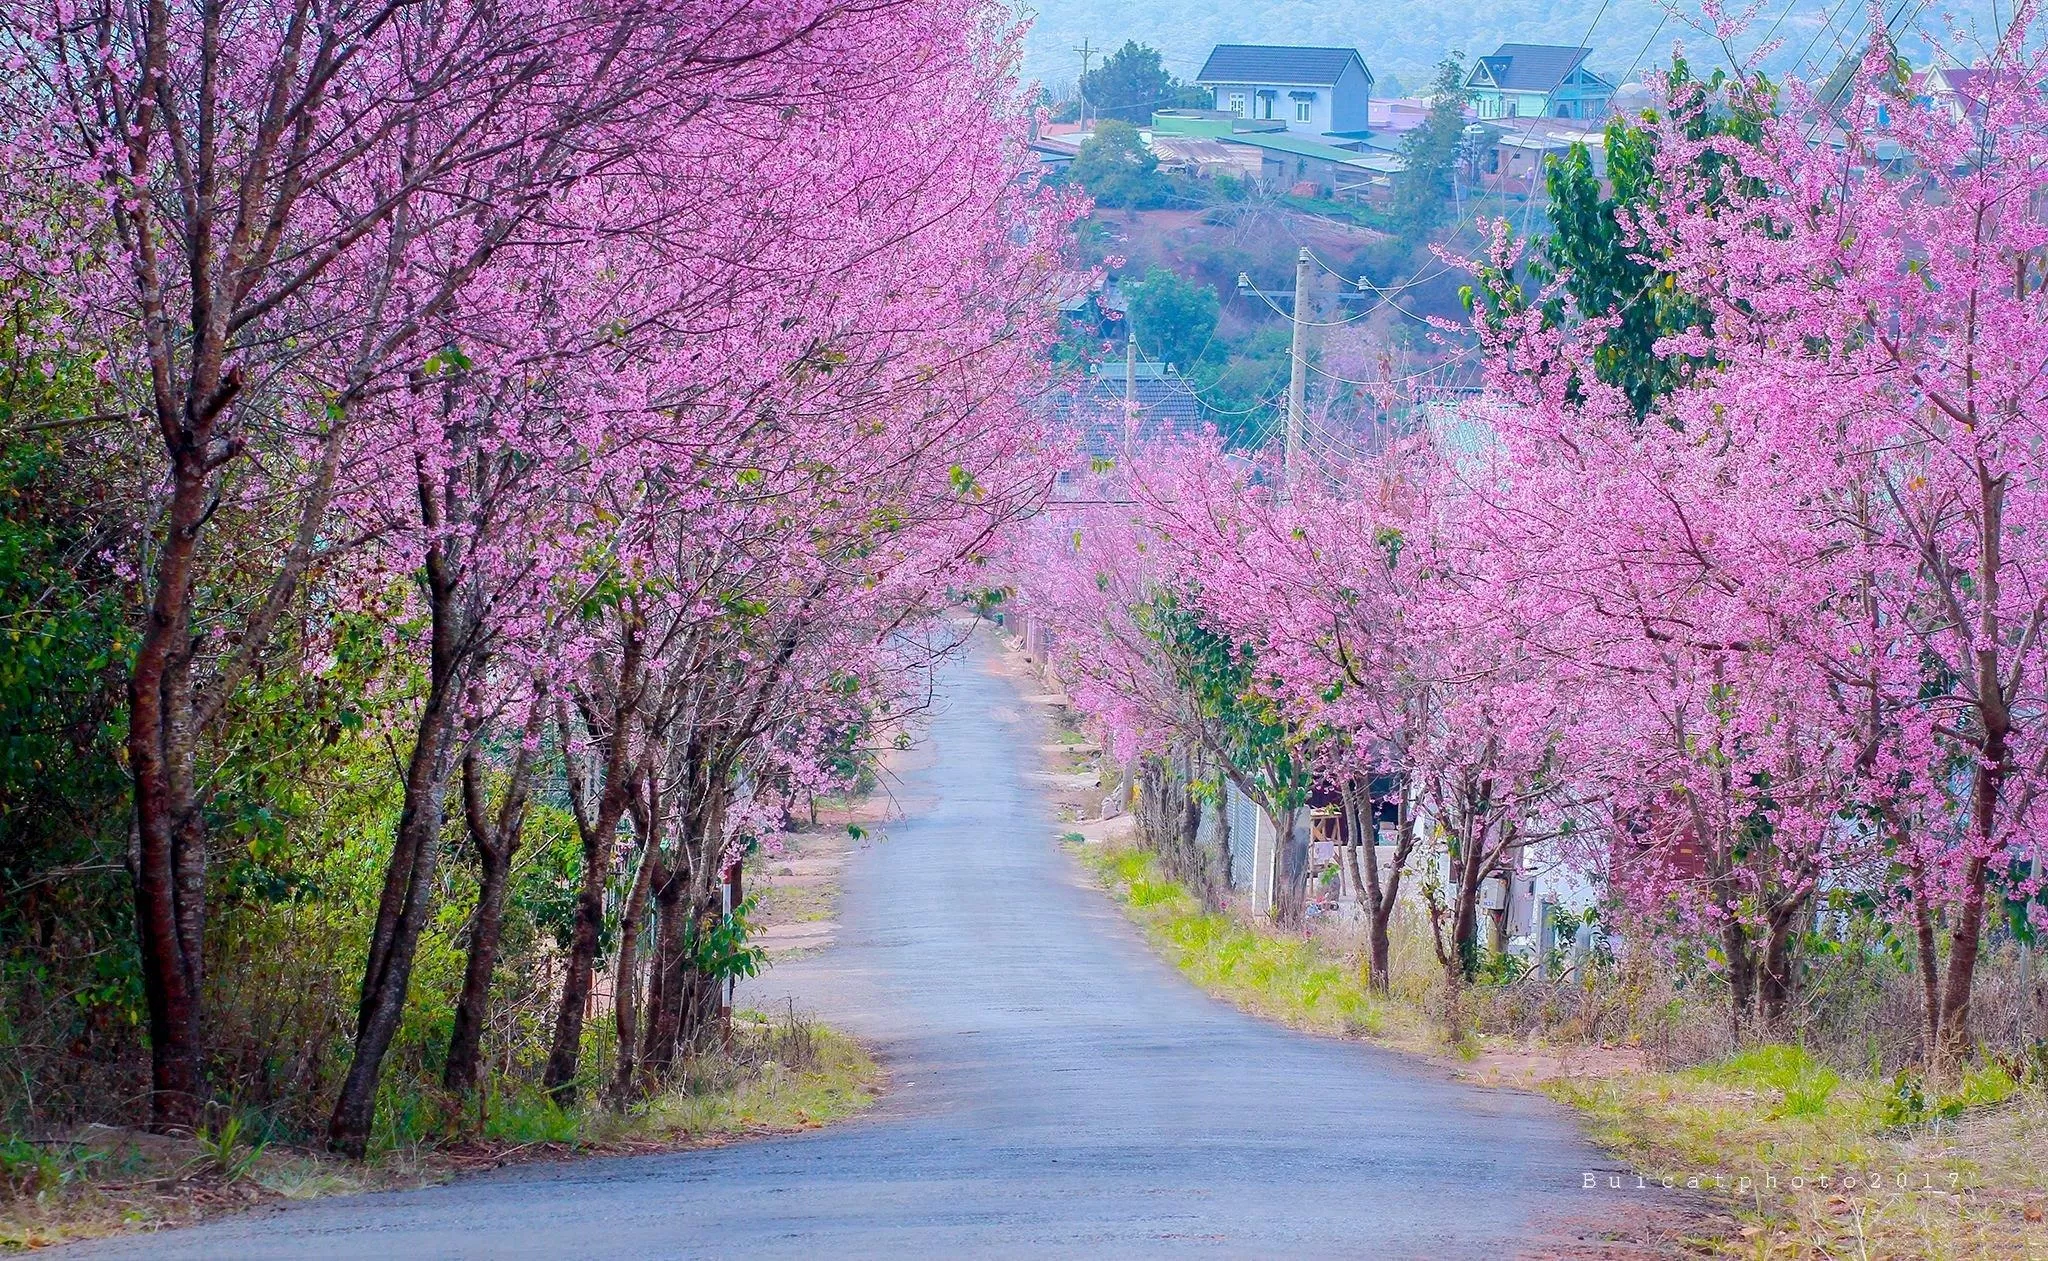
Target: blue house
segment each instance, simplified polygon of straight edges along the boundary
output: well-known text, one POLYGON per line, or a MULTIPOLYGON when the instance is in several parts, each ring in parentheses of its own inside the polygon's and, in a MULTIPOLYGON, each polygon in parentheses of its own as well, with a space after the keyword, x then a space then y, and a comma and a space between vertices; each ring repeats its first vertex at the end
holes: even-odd
POLYGON ((1215 93, 1215 109, 1241 119, 1284 124, 1285 130, 1315 136, 1336 132, 1361 132, 1368 128, 1374 77, 1354 48, 1222 44, 1216 46, 1194 81, 1215 93))
POLYGON ((1465 85, 1482 120, 1523 117, 1545 117, 1599 121, 1609 112, 1616 85, 1585 66, 1590 48, 1511 43, 1501 45, 1494 53, 1478 58, 1469 69, 1465 85))

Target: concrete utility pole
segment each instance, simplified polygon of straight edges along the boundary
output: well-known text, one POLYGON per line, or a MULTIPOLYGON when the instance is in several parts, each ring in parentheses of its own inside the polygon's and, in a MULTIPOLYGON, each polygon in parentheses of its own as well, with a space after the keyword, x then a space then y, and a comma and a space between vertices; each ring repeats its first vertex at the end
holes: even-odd
POLYGON ((1084 131, 1087 125, 1087 103, 1085 81, 1089 68, 1090 58, 1101 50, 1091 46, 1088 40, 1084 38, 1083 44, 1072 50, 1080 55, 1082 68, 1081 77, 1077 82, 1077 91, 1080 107, 1080 124, 1084 131))
POLYGON ((1126 311, 1127 334, 1126 355, 1125 361, 1126 375, 1124 394, 1125 426, 1125 442, 1127 450, 1134 442, 1138 411, 1136 381, 1137 352, 1134 329, 1130 324, 1130 314, 1126 311))
POLYGON ((1307 376, 1307 328, 1314 318, 1314 309, 1310 297, 1312 281, 1312 261, 1309 249, 1302 246, 1298 254, 1292 315, 1291 366, 1287 405, 1284 463, 1285 481, 1290 490, 1295 479, 1305 411, 1307 376))

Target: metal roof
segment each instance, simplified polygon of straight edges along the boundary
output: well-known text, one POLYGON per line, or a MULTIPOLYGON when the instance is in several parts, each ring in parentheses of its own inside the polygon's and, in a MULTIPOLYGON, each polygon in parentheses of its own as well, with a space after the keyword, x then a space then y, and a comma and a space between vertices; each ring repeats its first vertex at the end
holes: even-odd
POLYGON ((1369 81, 1373 77, 1357 51, 1350 48, 1222 44, 1216 45, 1195 81, 1202 84, 1221 83, 1265 83, 1333 86, 1353 62, 1369 81))
POLYGON ((1378 152, 1361 152, 1278 130, 1239 130, 1228 117, 1188 117, 1163 111, 1155 114, 1153 124, 1155 143, 1160 136, 1189 136, 1213 139, 1226 144, 1248 146, 1257 149, 1366 169, 1385 170, 1384 162, 1389 155, 1378 152))
POLYGON ((1041 404, 1053 420, 1069 428, 1090 456, 1117 456, 1131 445, 1144 445, 1171 434, 1192 434, 1202 425, 1202 405, 1184 378, 1156 363, 1142 365, 1131 390, 1136 411, 1127 413, 1123 363, 1113 362, 1085 380, 1066 380, 1042 397, 1041 404))
POLYGON ((1513 43, 1503 44, 1492 54, 1478 58, 1468 76, 1467 87, 1476 86, 1482 67, 1493 85, 1504 90, 1549 92, 1557 88, 1590 54, 1590 48, 1513 43))
POLYGON ((1256 133, 1240 133, 1218 138, 1226 143, 1239 144, 1292 156, 1331 162, 1338 165, 1380 171, 1405 169, 1405 163, 1396 155, 1375 152, 1364 153, 1282 134, 1256 133), (1388 166, 1390 160, 1396 165, 1388 166))

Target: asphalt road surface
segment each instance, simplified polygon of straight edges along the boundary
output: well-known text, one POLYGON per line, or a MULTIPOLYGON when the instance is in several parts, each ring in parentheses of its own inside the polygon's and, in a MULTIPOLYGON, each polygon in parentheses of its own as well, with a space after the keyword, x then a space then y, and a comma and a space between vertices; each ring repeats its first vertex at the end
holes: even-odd
POLYGON ((1303 1036, 1250 1018, 1199 993, 1159 960, 1057 846, 1055 820, 1030 780, 1043 723, 983 641, 948 673, 928 746, 897 787, 907 815, 854 857, 846 876, 839 943, 819 955, 775 968, 754 991, 762 1006, 788 995, 873 1048, 892 1076, 891 1092, 863 1119, 808 1134, 696 1152, 511 1168, 434 1189, 329 1199, 86 1248, 89 1255, 170 1257, 872 1257, 1209 1255, 1390 1257, 1662 1256, 1656 1237, 1680 1206, 1652 1191, 1584 1191, 1584 1174, 1615 1169, 1543 1098, 1456 1084, 1425 1066, 1354 1043, 1303 1036))

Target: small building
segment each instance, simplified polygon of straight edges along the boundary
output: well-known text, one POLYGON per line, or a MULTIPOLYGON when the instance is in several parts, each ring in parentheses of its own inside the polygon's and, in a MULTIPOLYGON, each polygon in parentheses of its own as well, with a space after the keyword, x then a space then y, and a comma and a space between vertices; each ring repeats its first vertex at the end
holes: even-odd
POLYGON ((1029 152, 1040 168, 1048 172, 1064 171, 1079 154, 1079 141, 1064 137, 1049 135, 1040 135, 1032 138, 1028 145, 1029 152))
POLYGON ((1160 172, 1189 174, 1197 178, 1211 178, 1217 175, 1228 175, 1249 182, 1257 182, 1263 178, 1263 158, 1259 150, 1246 146, 1229 144, 1214 138, 1152 133, 1149 147, 1158 160, 1160 172))
POLYGON ((1613 82, 1585 67, 1590 48, 1511 43, 1501 45, 1494 53, 1478 58, 1469 70, 1465 84, 1481 120, 1544 117, 1599 121, 1607 117, 1616 89, 1613 82))
POLYGON ((1091 366, 1087 377, 1059 383, 1043 400, 1052 419, 1073 431, 1083 454, 1092 458, 1119 458, 1133 446, 1143 446, 1172 434, 1196 433, 1204 420, 1200 400, 1174 365, 1142 360, 1128 366, 1123 359, 1109 359, 1091 366))
POLYGON ((1410 131, 1420 128, 1427 122, 1430 111, 1430 102, 1414 96, 1371 101, 1369 116, 1369 133, 1376 137, 1388 137, 1395 144, 1410 131))
MULTIPOLYGON (((1937 67, 1920 76, 1917 95, 1934 108, 1956 122, 1981 123, 1987 114, 1986 94, 1989 75, 1982 69, 1954 67, 1937 67)), ((1890 121, 1881 105, 1879 125, 1888 125, 1890 121)))
POLYGON ((1203 138, 1258 155, 1256 165, 1248 156, 1238 159, 1267 187, 1278 191, 1363 200, 1378 200, 1390 190, 1393 175, 1406 167, 1400 155, 1360 145, 1353 147, 1294 133, 1276 123, 1238 119, 1222 111, 1162 110, 1155 113, 1150 134, 1155 151, 1162 142, 1181 137, 1203 138))
POLYGON ((1216 109, 1237 118, 1281 123, 1287 131, 1312 135, 1366 130, 1370 125, 1370 106, 1374 77, 1355 49, 1346 48, 1225 44, 1215 46, 1195 82, 1214 91, 1216 109))
POLYGON ((1479 150, 1477 177, 1482 188, 1509 194, 1527 196, 1539 194, 1543 189, 1546 160, 1561 157, 1575 144, 1586 146, 1595 179, 1606 180, 1605 134, 1603 128, 1569 120, 1533 118, 1510 127, 1488 127, 1486 140, 1479 150))

